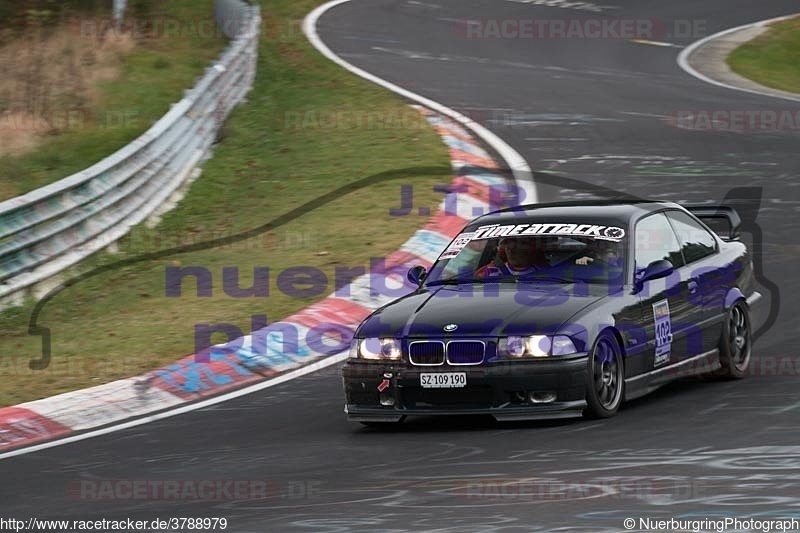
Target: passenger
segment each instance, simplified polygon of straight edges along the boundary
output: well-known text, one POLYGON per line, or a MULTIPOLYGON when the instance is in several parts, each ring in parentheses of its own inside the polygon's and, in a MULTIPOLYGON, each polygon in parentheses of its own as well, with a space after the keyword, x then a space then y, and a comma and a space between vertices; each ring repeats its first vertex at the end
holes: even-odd
POLYGON ((586 253, 579 258, 575 260, 575 265, 586 266, 596 263, 604 265, 616 265, 620 261, 619 248, 619 244, 615 242, 602 240, 594 240, 594 241, 586 247, 586 253))

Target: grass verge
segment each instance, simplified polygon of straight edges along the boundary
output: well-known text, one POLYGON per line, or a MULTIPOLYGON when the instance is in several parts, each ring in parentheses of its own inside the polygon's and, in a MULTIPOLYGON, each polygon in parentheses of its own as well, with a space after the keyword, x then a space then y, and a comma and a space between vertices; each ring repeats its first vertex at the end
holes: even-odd
POLYGON ((766 86, 791 92, 800 93, 800 17, 790 19, 772 24, 767 32, 735 49, 727 58, 727 62, 733 71, 766 86))
POLYGON ((139 226, 121 243, 117 255, 100 254, 86 263, 85 268, 181 244, 232 235, 259 226, 348 183, 386 171, 399 171, 397 179, 363 188, 305 214, 271 232, 232 245, 141 263, 91 278, 59 294, 40 315, 39 323, 52 328, 53 362, 43 371, 29 371, 28 360, 39 355, 40 338, 27 335, 27 323, 33 303, 0 314, 0 405, 9 405, 134 375, 171 362, 194 351, 194 324, 228 322, 248 332, 252 314, 266 314, 270 322, 286 316, 331 293, 337 268, 368 268, 370 258, 384 256, 397 248, 428 218, 416 215, 418 206, 434 210, 443 197, 432 186, 451 182, 449 154, 436 133, 399 98, 344 71, 315 52, 300 30, 300 21, 320 0, 263 0, 262 11, 268 18, 261 41, 257 77, 247 104, 237 108, 225 126, 223 140, 180 205, 165 216, 154 230, 139 226), (206 267, 213 275, 213 296, 197 298, 192 282, 186 283, 183 296, 169 299, 165 294, 165 268, 178 265, 206 267), (278 274, 298 265, 322 269, 328 281, 325 293, 309 297, 287 294, 276 285, 278 274), (241 287, 251 286, 255 267, 270 267, 268 297, 231 298, 222 291, 222 267, 238 267, 241 287), (407 217, 390 216, 390 209, 399 205, 402 185, 412 185, 415 211, 407 217))

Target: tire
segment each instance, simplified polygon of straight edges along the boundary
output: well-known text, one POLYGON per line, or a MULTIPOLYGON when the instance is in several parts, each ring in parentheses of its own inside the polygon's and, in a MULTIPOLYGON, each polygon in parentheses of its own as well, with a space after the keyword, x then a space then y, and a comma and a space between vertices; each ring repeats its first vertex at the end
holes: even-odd
POLYGON ((721 367, 715 374, 721 377, 729 379, 740 379, 744 378, 749 367, 752 351, 752 335, 749 311, 745 304, 740 300, 729 309, 723 329, 719 344, 720 359, 721 367))
POLYGON ((604 334, 599 337, 594 345, 587 362, 586 389, 586 397, 587 407, 584 415, 590 418, 607 418, 615 415, 620 407, 624 394, 624 363, 621 350, 617 341, 613 335, 604 334))

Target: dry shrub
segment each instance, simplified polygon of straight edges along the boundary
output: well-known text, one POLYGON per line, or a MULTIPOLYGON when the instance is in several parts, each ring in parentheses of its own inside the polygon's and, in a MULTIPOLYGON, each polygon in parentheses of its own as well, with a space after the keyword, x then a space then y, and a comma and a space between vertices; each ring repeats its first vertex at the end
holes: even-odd
POLYGON ((62 130, 86 127, 93 119, 93 111, 99 102, 98 84, 117 79, 124 56, 132 51, 137 44, 128 34, 111 32, 104 35, 82 34, 76 19, 66 19, 54 26, 33 23, 17 38, 0 48, 0 70, 7 75, 0 77, 0 155, 25 153, 35 148, 45 134, 56 134, 62 130))

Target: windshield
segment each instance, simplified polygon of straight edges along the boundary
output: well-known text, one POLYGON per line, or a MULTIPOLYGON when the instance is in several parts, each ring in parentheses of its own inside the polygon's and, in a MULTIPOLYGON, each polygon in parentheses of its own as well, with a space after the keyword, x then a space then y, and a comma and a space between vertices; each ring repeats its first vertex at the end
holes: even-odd
POLYGON ((469 227, 456 237, 442 254, 429 273, 426 285, 486 282, 570 283, 578 282, 611 284, 623 283, 625 263, 625 231, 619 224, 555 223, 532 219, 506 225, 488 225, 469 227))

